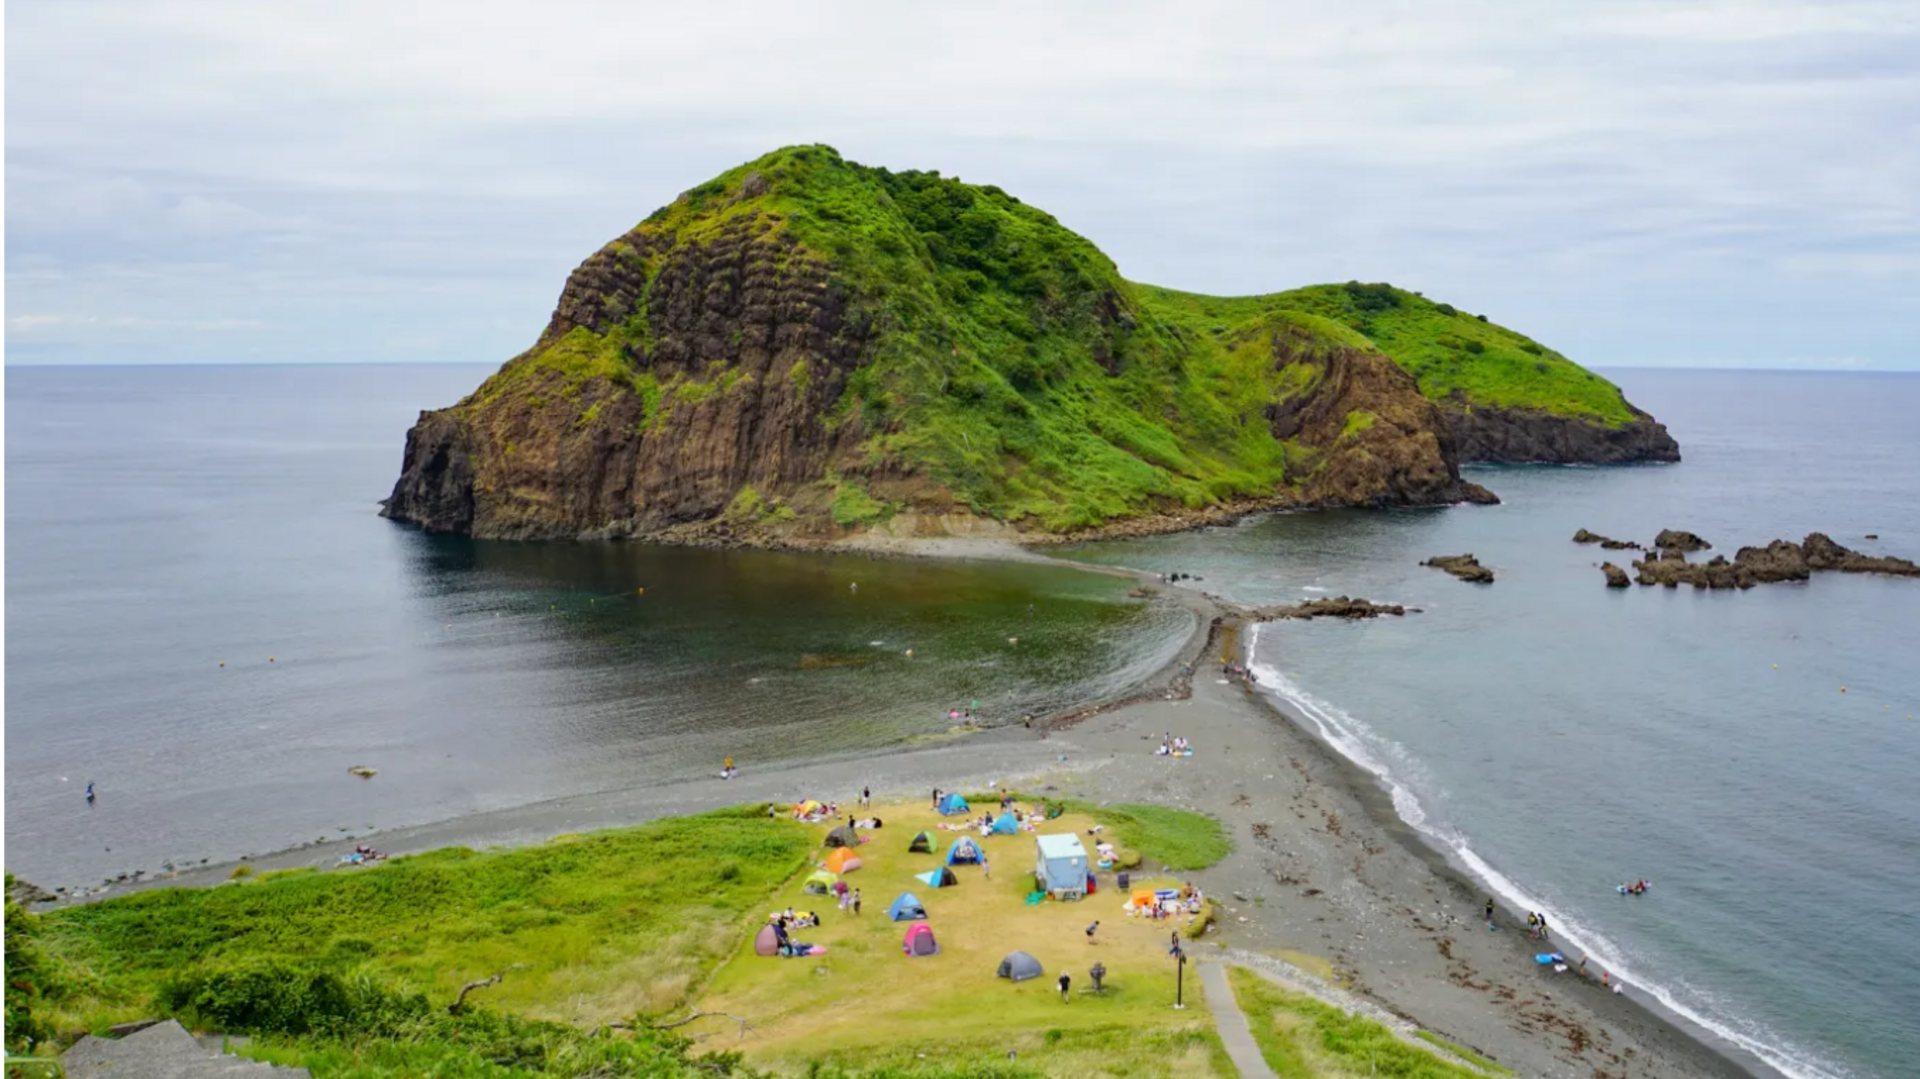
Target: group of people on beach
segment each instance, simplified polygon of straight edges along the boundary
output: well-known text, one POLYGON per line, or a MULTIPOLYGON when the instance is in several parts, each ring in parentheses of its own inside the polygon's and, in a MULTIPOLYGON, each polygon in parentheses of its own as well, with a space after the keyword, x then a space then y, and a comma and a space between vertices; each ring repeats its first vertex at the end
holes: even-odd
POLYGON ((1247 665, 1234 661, 1223 663, 1222 672, 1229 679, 1240 679, 1249 685, 1257 684, 1257 676, 1247 665))
POLYGON ((1191 748, 1188 740, 1183 736, 1175 737, 1168 731, 1155 751, 1155 755, 1162 756, 1186 756, 1191 755, 1191 748))

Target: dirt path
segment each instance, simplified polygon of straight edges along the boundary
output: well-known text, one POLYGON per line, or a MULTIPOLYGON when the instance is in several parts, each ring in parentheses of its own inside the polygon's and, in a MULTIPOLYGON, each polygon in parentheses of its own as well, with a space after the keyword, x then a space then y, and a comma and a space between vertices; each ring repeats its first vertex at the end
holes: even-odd
POLYGON ((1240 1009, 1231 991, 1223 964, 1216 962, 1203 962, 1198 965, 1207 1005, 1215 1020, 1217 1033, 1242 1079, 1278 1079, 1267 1063, 1252 1036, 1247 1018, 1240 1009))

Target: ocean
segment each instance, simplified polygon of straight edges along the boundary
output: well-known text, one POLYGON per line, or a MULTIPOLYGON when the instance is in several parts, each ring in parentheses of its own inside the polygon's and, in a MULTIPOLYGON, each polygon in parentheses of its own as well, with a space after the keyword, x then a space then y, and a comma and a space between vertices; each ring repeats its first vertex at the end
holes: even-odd
MULTIPOLYGON (((580 793, 712 773, 727 754, 749 769, 784 759, 856 754, 948 732, 956 708, 995 724, 1124 688, 1178 650, 1189 615, 1125 597, 1126 581, 1045 566, 684 550, 631 544, 491 543, 424 535, 376 517, 417 409, 452 403, 488 373, 485 367, 10 368, 7 372, 6 868, 47 887, 274 849, 580 793)), ((1663 526, 1697 531, 1723 550, 1819 530, 1860 549, 1920 556, 1920 375, 1634 371, 1610 373, 1675 432, 1686 459, 1676 467, 1473 469, 1505 501, 1499 507, 1272 515, 1205 532, 1073 548, 1078 559, 1200 574, 1199 587, 1250 603, 1344 593, 1421 607, 1404 620, 1267 624, 1254 633, 1255 662, 1271 693, 1392 790, 1399 813, 1516 907, 1547 910, 1563 950, 1580 951, 1692 1020, 1804 1079, 1911 1076, 1920 1034, 1920 718, 1920 581, 1833 575, 1735 593, 1603 588, 1599 550, 1569 542, 1578 527, 1646 543, 1663 526), (1469 550, 1500 573, 1494 586, 1470 586, 1417 562, 1469 550), (1647 897, 1619 896, 1616 883, 1651 879, 1647 897)))
POLYGON ((1041 565, 890 560, 592 543, 492 543, 428 535, 375 516, 399 469, 404 436, 420 407, 450 404, 480 382, 490 368, 337 366, 14 368, 6 373, 6 869, 43 887, 100 885, 107 878, 358 835, 570 795, 717 773, 728 755, 746 772, 783 760, 859 753, 955 729, 954 709, 999 724, 1123 690, 1176 653, 1193 625, 1189 612, 1127 598, 1130 581, 1041 565))
POLYGON ((1472 468, 1472 477, 1503 497, 1497 508, 1272 515, 1205 532, 1095 545, 1069 552, 1085 560, 1199 574, 1201 589, 1260 604, 1342 593, 1421 607, 1419 615, 1359 623, 1274 623, 1257 628, 1253 664, 1271 694, 1390 789, 1400 815, 1517 909, 1546 911, 1558 943, 1791 1075, 1813 1079, 1912 1076, 1920 1056, 1920 580, 1817 574, 1811 582, 1732 592, 1605 587, 1597 563, 1630 555, 1571 543, 1577 528, 1645 543, 1666 526, 1698 532, 1722 552, 1819 530, 1856 549, 1920 558, 1920 375, 1659 371, 1608 371, 1682 443, 1681 465, 1617 468, 1472 468), (1468 551, 1499 573, 1493 586, 1468 585, 1418 562, 1468 551), (1645 897, 1620 896, 1615 885, 1644 878, 1653 883, 1645 897))

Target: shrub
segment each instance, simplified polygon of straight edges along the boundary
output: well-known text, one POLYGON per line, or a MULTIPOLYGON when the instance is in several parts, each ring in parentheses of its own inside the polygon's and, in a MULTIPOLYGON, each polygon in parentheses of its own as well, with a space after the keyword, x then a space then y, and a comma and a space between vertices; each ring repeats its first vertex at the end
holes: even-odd
POLYGON ((246 1034, 372 1036, 390 1033, 431 1010, 424 995, 399 993, 384 989, 367 976, 344 977, 337 973, 270 961, 233 966, 203 966, 189 969, 161 984, 156 1000, 167 1011, 187 1019, 191 1025, 246 1034))
POLYGON ((1449 304, 1445 303, 1440 303, 1435 305, 1438 312, 1447 316, 1453 316, 1458 313, 1456 308, 1449 304))
POLYGON ((1465 342, 1463 346, 1466 351, 1472 354, 1478 355, 1485 353, 1486 347, 1483 342, 1476 340, 1470 340, 1465 342))

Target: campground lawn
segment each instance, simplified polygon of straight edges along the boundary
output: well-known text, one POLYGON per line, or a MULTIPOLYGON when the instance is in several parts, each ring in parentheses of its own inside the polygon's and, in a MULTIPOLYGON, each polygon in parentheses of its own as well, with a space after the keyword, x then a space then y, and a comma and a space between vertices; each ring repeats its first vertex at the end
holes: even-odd
POLYGON ((1262 1054, 1279 1079, 1357 1079, 1386 1075, 1402 1079, 1483 1079, 1487 1075, 1513 1075, 1510 1070, 1437 1038, 1428 1038, 1434 1049, 1404 1040, 1383 1024, 1287 989, 1251 971, 1236 967, 1228 969, 1229 983, 1262 1054), (1469 1066, 1468 1059, 1486 1069, 1469 1066))
MULTIPOLYGON (((944 819, 924 805, 876 807, 886 827, 860 833, 862 866, 843 878, 863 893, 862 914, 841 913, 833 899, 805 895, 800 874, 768 904, 768 912, 788 906, 822 915, 820 928, 797 931, 795 939, 827 947, 822 957, 758 957, 746 932, 733 956, 710 980, 691 1007, 737 1016, 753 1024, 743 1036, 727 1018, 702 1019, 703 1047, 744 1050, 749 1063, 778 1072, 804 1072, 812 1061, 848 1066, 934 1067, 1006 1060, 1008 1054, 1050 1076, 1234 1076, 1211 1025, 1191 965, 1185 980, 1186 1010, 1174 1010, 1176 968, 1168 953, 1170 935, 1183 921, 1148 921, 1127 915, 1112 873, 1096 871, 1102 890, 1082 901, 1029 904, 1035 858, 1035 833, 979 838, 989 866, 954 866, 958 885, 932 889, 915 875, 941 866, 958 833, 938 830, 944 819), (1002 958, 1019 949, 1039 959, 1044 976, 1016 984, 995 975, 1002 958), (939 955, 909 958, 901 950, 906 930, 917 923, 931 926, 941 950, 939 955), (890 921, 886 909, 904 891, 918 896, 930 916, 925 923, 890 921), (909 853, 910 841, 922 829, 934 836, 934 854, 909 853), (1107 967, 1104 992, 1092 994, 1088 970, 1096 960, 1107 967), (1062 971, 1072 975, 1072 1001, 1062 1004, 1055 980, 1062 971), (1098 919, 1097 943, 1088 944, 1085 927, 1098 919)), ((1112 824, 1099 837, 1086 834, 1099 821, 1079 808, 1040 826, 1040 834, 1078 833, 1086 844, 1116 835, 1112 824)), ((1132 888, 1172 884, 1171 878, 1150 880, 1135 872, 1132 888)), ((813 862, 829 853, 816 847, 813 862)))

